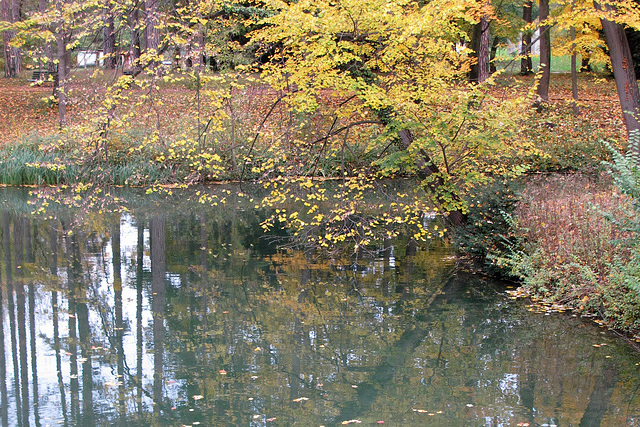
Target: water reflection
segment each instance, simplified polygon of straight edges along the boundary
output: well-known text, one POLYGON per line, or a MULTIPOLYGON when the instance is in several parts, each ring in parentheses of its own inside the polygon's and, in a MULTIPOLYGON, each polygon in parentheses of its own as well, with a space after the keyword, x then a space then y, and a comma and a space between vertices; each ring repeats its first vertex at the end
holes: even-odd
POLYGON ((595 327, 572 317, 532 315, 522 304, 503 298, 500 288, 454 270, 446 249, 436 243, 424 248, 402 240, 387 241, 377 258, 358 257, 318 261, 309 253, 276 250, 258 238, 260 213, 234 208, 188 210, 157 206, 125 214, 86 213, 80 223, 61 211, 55 218, 35 219, 18 209, 3 210, 0 309, 0 414, 3 425, 333 425, 352 420, 395 425, 515 425, 519 423, 559 425, 639 425, 640 404, 637 355, 595 327))

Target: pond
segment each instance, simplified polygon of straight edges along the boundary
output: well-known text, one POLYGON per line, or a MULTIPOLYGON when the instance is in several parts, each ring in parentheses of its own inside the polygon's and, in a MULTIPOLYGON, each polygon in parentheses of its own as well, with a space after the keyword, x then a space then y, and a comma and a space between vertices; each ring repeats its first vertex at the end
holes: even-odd
POLYGON ((564 313, 537 314, 523 301, 509 299, 505 285, 457 269, 451 250, 439 240, 419 246, 399 237, 380 246, 380 251, 325 259, 307 251, 279 248, 264 238, 260 224, 266 214, 232 198, 222 207, 187 202, 184 196, 151 197, 143 194, 123 195, 121 200, 132 200, 125 211, 111 212, 103 207, 70 210, 60 207, 36 216, 28 190, 3 188, 0 309, 0 414, 3 426, 99 425, 156 426, 365 425, 609 426, 640 425, 640 357, 629 345, 590 322, 564 313))

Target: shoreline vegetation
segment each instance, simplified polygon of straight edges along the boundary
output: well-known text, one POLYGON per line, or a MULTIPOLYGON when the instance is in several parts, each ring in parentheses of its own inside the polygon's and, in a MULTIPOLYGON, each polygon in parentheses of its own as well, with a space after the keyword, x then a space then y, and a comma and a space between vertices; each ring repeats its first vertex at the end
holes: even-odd
MULTIPOLYGON (((29 86, 26 73, 19 79, 1 80, 0 185, 66 186, 86 188, 87 184, 146 187, 157 193, 161 185, 176 186, 235 181, 258 181, 270 187, 271 197, 256 208, 269 208, 278 211, 264 226, 267 231, 278 223, 308 243, 326 248, 349 240, 358 248, 387 233, 392 238, 391 225, 402 223, 404 232, 418 228, 416 240, 447 234, 463 256, 480 262, 484 271, 513 278, 522 286, 512 296, 528 296, 544 310, 572 311, 577 315, 592 317, 602 325, 640 341, 640 252, 636 239, 638 231, 638 173, 630 157, 616 154, 628 149, 617 142, 627 139, 613 80, 593 74, 580 74, 581 112, 577 117, 571 110, 571 76, 554 73, 547 107, 507 124, 510 132, 498 135, 499 144, 525 144, 529 147, 510 163, 501 159, 504 168, 518 169, 517 173, 490 172, 480 177, 465 178, 468 185, 460 203, 467 222, 451 231, 423 230, 419 224, 421 214, 435 203, 421 192, 398 196, 397 208, 379 218, 357 217, 358 209, 368 209, 362 196, 379 177, 412 177, 420 171, 400 169, 402 151, 389 144, 371 144, 386 137, 378 119, 351 109, 349 120, 356 124, 343 133, 336 132, 337 116, 309 111, 298 114, 278 103, 279 93, 249 75, 241 86, 223 73, 184 73, 143 84, 128 93, 115 114, 93 107, 112 96, 108 73, 91 80, 88 70, 78 70, 69 83, 68 127, 63 131, 57 130, 57 107, 49 86, 29 86), (343 203, 332 211, 333 219, 322 218, 314 211, 317 183, 327 178, 342 182, 343 203), (297 200, 305 214, 279 212, 277 199, 297 200), (105 114, 112 114, 108 131, 95 137, 105 114), (293 183, 304 196, 284 189, 285 183, 293 183), (348 220, 358 224, 358 232, 344 225, 348 220), (210 102, 199 102, 206 94, 210 102)), ((498 76, 490 90, 491 99, 526 97, 535 78, 505 75, 498 76)), ((325 91, 319 95, 327 110, 347 102, 346 96, 325 91)), ((465 110, 462 121, 474 114, 465 110)), ((331 203, 330 196, 316 202, 331 203)))

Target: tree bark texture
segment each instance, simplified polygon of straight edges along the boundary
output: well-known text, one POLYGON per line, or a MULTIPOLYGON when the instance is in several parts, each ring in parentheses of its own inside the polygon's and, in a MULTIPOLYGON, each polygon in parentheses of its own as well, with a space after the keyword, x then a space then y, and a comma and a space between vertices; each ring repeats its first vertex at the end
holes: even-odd
POLYGON ((146 53, 157 53, 159 46, 159 31, 157 27, 158 25, 158 0, 145 0, 145 21, 146 53))
POLYGON ((551 58, 550 27, 551 26, 542 24, 549 18, 549 0, 540 0, 539 7, 540 35, 539 41, 540 45, 540 67, 541 77, 538 84, 537 90, 537 94, 545 103, 549 98, 549 86, 550 80, 551 58))
POLYGON ((129 22, 131 30, 131 47, 130 51, 132 64, 137 65, 136 61, 140 58, 141 50, 141 40, 140 33, 138 25, 139 17, 139 7, 134 7, 131 12, 129 16, 129 22))
POLYGON ((105 9, 104 11, 105 15, 105 24, 103 28, 103 50, 105 62, 104 65, 106 69, 114 69, 117 65, 118 60, 116 52, 115 39, 115 33, 114 16, 110 11, 105 9))
POLYGON ((488 17, 486 15, 481 18, 479 23, 475 25, 472 43, 472 49, 475 53, 478 62, 471 67, 470 80, 481 83, 486 80, 489 76, 490 37, 490 33, 489 29, 490 25, 488 17))
MULTIPOLYGON (((21 50, 10 45, 16 34, 17 33, 11 30, 3 32, 3 49, 5 66, 4 67, 5 77, 15 78, 22 70, 22 54, 21 50)), ((20 0, 2 0, 1 9, 1 19, 7 22, 15 23, 21 21, 21 5, 20 0)))
MULTIPOLYGON (((606 19, 601 20, 606 39, 618 95, 623 113, 628 135, 634 131, 640 131, 640 123, 638 119, 638 114, 640 111, 640 96, 632 59, 632 55, 624 29, 622 25, 606 19)), ((601 8, 596 3, 596 7, 601 8)))

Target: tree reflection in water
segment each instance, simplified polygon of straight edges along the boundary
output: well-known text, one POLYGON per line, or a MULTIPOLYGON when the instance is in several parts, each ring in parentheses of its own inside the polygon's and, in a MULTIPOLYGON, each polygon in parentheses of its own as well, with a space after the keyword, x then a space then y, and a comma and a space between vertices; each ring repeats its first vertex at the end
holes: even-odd
POLYGON ((0 302, 0 415, 3 425, 321 425, 357 420, 367 423, 451 425, 461 423, 493 425, 539 424, 578 425, 630 425, 639 421, 637 354, 591 325, 566 315, 542 316, 528 312, 523 304, 505 298, 500 287, 454 269, 447 247, 437 241, 423 247, 401 239, 382 242, 376 257, 357 255, 325 260, 310 253, 276 249, 259 238, 260 212, 233 206, 208 209, 179 205, 175 203, 130 210, 131 214, 85 212, 79 222, 77 213, 58 211, 54 218, 38 219, 8 204, 2 215, 3 249, 0 302))

